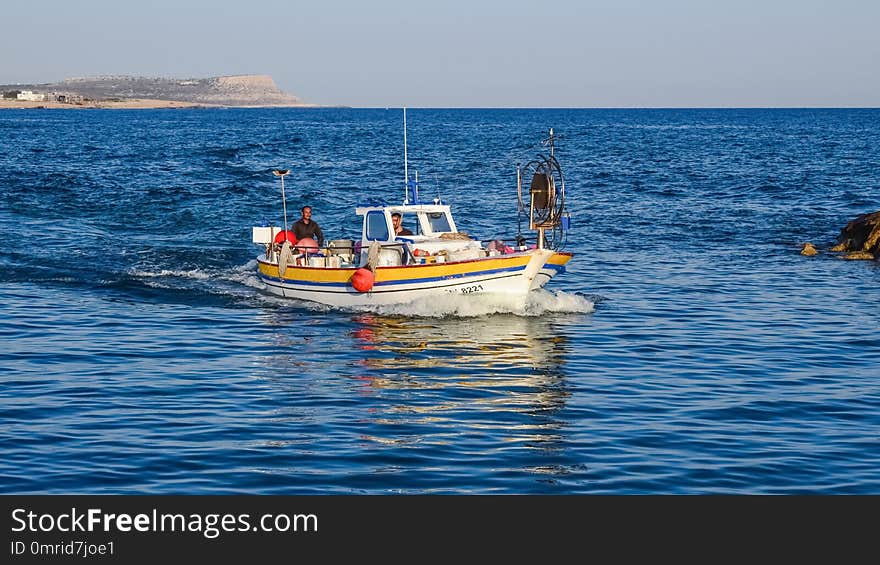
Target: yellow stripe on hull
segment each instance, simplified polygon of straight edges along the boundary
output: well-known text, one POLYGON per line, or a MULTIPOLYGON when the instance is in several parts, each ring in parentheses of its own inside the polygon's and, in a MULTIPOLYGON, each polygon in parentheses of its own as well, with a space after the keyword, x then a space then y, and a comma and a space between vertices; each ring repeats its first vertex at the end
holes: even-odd
MULTIPOLYGON (((508 257, 499 257, 448 263, 419 265, 378 267, 375 272, 375 283, 405 281, 413 279, 455 277, 499 269, 506 269, 525 266, 531 260, 531 255, 512 255, 508 257)), ((357 268, 333 268, 288 266, 285 271, 283 280, 295 280, 319 283, 347 283, 357 268)), ((258 270, 267 277, 280 278, 277 265, 260 261, 258 270)))

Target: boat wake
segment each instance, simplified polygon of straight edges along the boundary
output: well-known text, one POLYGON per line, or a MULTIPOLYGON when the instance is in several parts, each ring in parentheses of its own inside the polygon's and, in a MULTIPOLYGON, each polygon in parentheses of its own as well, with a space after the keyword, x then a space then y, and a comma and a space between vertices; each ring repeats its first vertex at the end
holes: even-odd
POLYGON ((462 318, 471 318, 499 314, 509 314, 525 317, 535 317, 550 313, 592 313, 595 308, 595 303, 584 296, 576 293, 569 293, 562 291, 549 291, 541 289, 529 293, 525 298, 501 294, 486 293, 465 295, 451 294, 441 300, 428 297, 407 303, 395 305, 364 306, 356 310, 392 316, 443 318, 447 317, 462 318))
POLYGON ((147 284, 151 286, 172 288, 180 285, 182 281, 202 281, 209 280, 214 281, 231 282, 263 290, 265 286, 254 273, 257 260, 252 260, 231 270, 225 269, 215 269, 195 268, 186 270, 160 269, 155 270, 134 268, 128 271, 129 275, 142 280, 147 284))
MULTIPOLYGON (((153 279, 160 280, 166 278, 177 278, 199 280, 204 280, 212 278, 216 276, 202 269, 178 270, 163 269, 158 271, 154 271, 138 269, 132 269, 128 273, 134 277, 150 280, 153 279)), ((156 286, 162 286, 157 281, 156 286)))
POLYGON ((139 285, 155 290, 189 294, 194 293, 205 297, 212 296, 216 298, 233 298, 236 302, 243 300, 247 303, 252 301, 285 304, 282 299, 261 293, 253 293, 254 289, 262 291, 266 287, 253 272, 257 261, 253 260, 243 265, 231 269, 215 268, 170 269, 160 268, 135 268, 127 271, 127 275, 139 285))
POLYGON ((266 293, 266 286, 255 274, 256 261, 252 260, 231 270, 194 268, 189 270, 155 269, 134 269, 127 273, 148 287, 180 291, 191 290, 208 291, 212 294, 237 298, 254 299, 259 303, 302 308, 317 312, 363 312, 391 316, 438 318, 472 318, 497 314, 502 315, 507 314, 525 317, 536 317, 551 313, 593 313, 596 301, 579 293, 541 289, 531 292, 525 297, 487 293, 466 295, 450 294, 441 298, 427 297, 406 303, 393 305, 366 305, 355 307, 339 307, 305 301, 294 301, 266 293))

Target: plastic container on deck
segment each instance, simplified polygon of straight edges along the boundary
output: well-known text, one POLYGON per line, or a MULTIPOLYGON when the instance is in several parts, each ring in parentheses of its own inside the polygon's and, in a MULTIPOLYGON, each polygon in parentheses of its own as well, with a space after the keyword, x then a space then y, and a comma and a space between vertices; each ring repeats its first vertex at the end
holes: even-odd
POLYGON ((327 248, 328 252, 332 255, 351 255, 354 251, 354 240, 341 240, 333 240, 328 243, 327 248))

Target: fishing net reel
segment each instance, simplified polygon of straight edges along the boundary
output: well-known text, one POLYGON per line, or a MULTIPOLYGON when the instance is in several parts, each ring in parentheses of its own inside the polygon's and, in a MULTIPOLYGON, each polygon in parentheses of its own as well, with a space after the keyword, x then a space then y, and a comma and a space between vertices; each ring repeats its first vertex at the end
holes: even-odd
POLYGON ((524 165, 517 165, 518 209, 519 241, 523 241, 522 233, 522 222, 524 217, 528 217, 529 229, 538 231, 537 247, 558 250, 564 246, 567 231, 570 224, 570 216, 565 207, 565 191, 564 178, 561 167, 554 154, 554 145, 557 138, 551 128, 550 137, 543 142, 550 147, 549 155, 539 155, 524 165), (524 179, 529 182, 528 193, 524 198, 523 189, 524 179))

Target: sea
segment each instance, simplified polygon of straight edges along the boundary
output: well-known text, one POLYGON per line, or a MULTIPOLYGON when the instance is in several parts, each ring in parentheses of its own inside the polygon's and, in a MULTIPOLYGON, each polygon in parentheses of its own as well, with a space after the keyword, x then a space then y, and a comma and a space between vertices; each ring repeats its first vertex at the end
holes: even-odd
POLYGON ((405 198, 402 109, 289 108, 283 109, 68 110, 0 110, 0 493, 17 494, 880 494, 880 261, 851 261, 829 251, 844 226, 860 214, 880 210, 880 109, 407 109, 407 167, 418 174, 421 200, 439 198, 451 205, 459 228, 476 238, 513 240, 518 233, 516 167, 550 150, 544 142, 553 127, 571 223, 563 248, 575 254, 565 271, 521 305, 491 296, 453 296, 391 307, 345 310, 270 296, 254 274, 260 246, 252 244, 252 226, 282 224, 281 186, 272 169, 286 168, 285 191, 289 222, 308 204, 327 239, 356 239, 360 228, 353 208, 364 202, 399 203, 405 198), (812 258, 799 253, 807 241, 821 251, 812 258))

